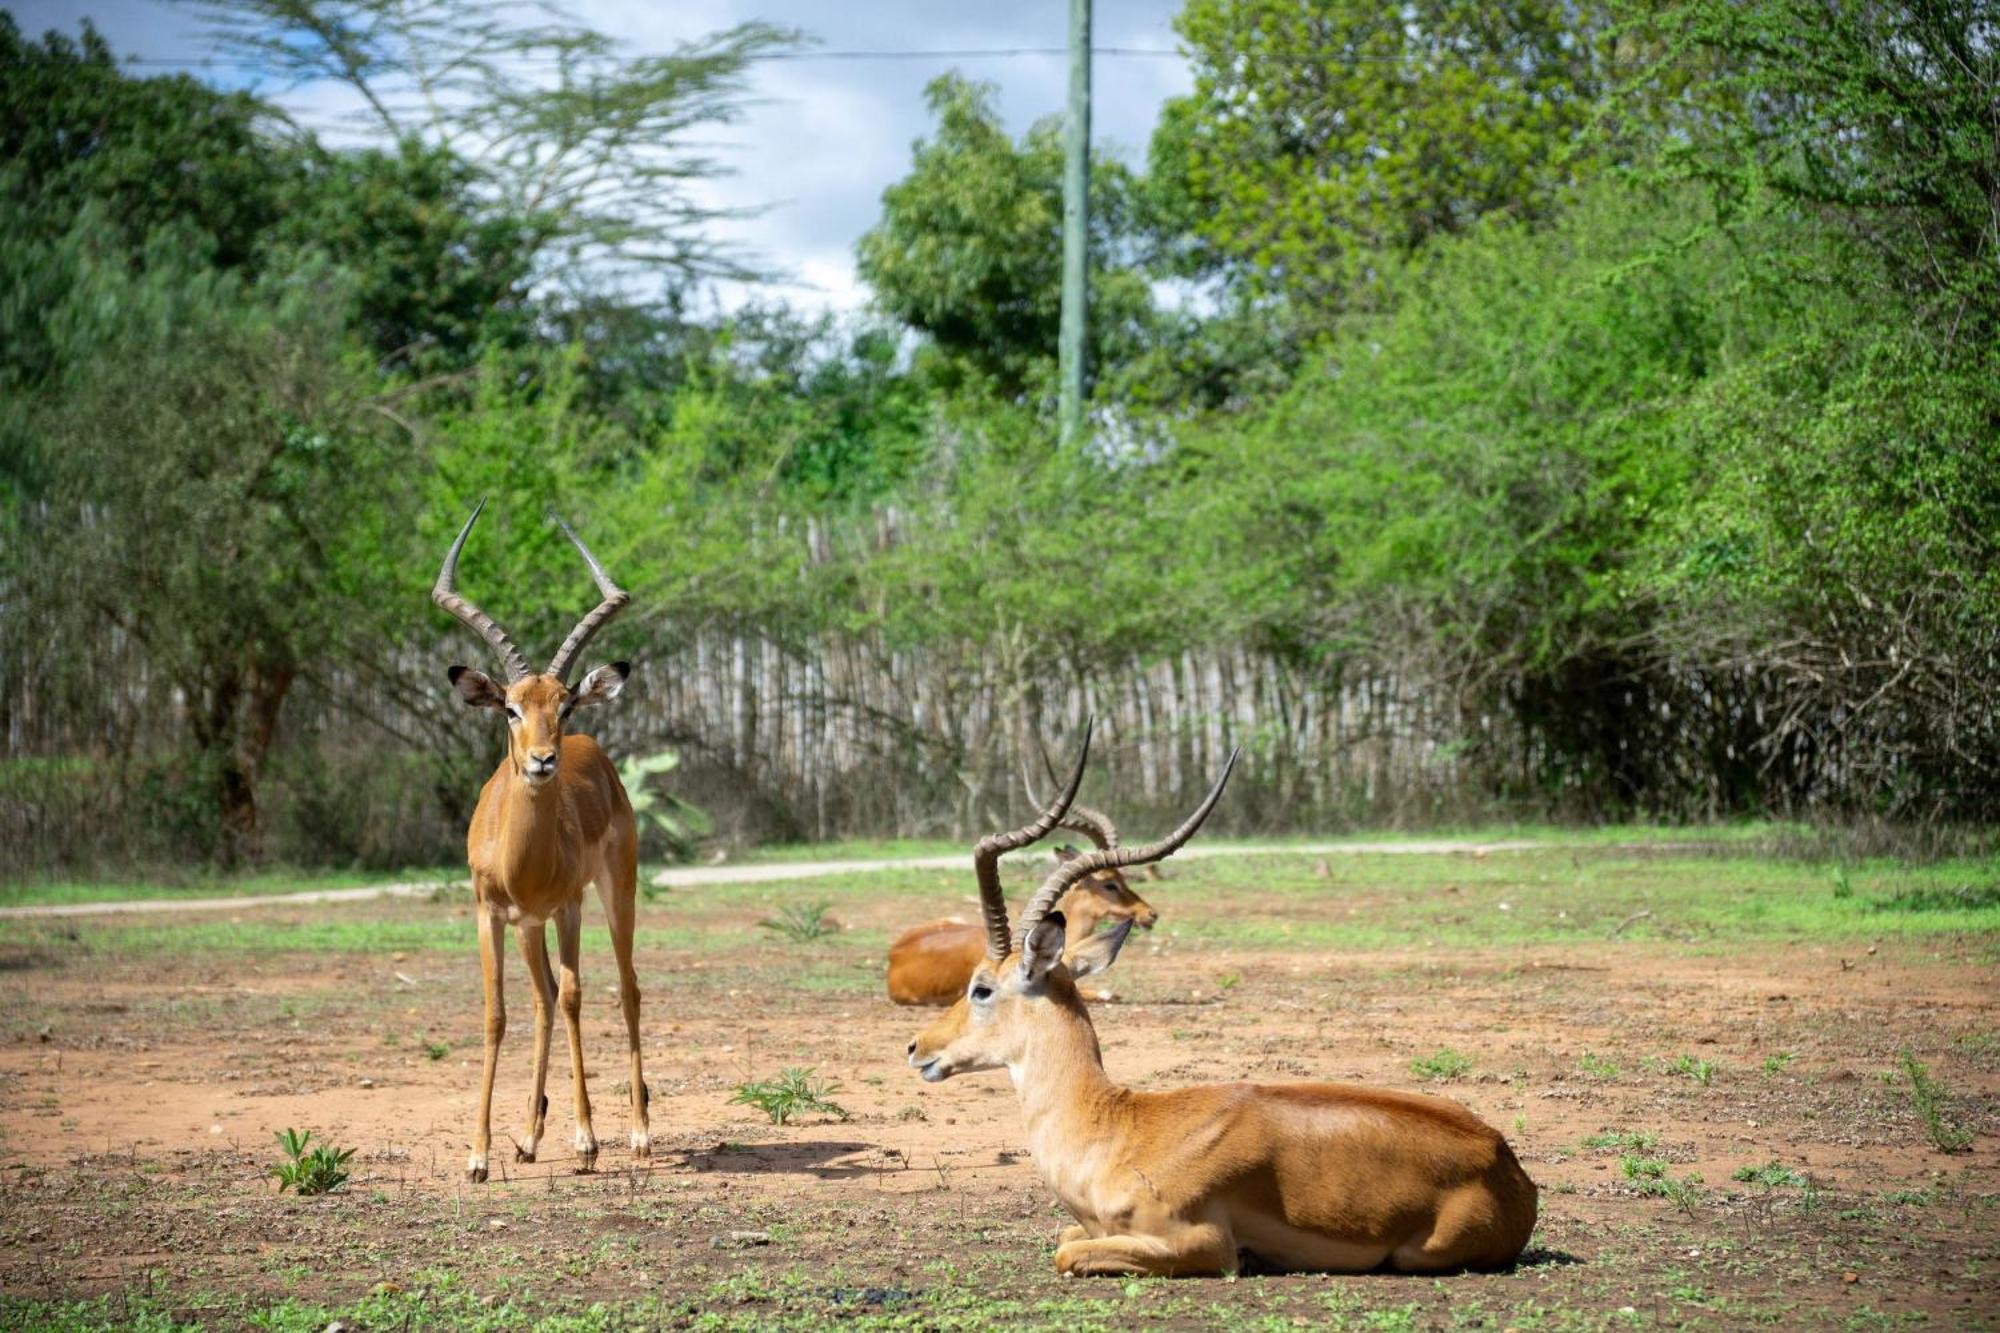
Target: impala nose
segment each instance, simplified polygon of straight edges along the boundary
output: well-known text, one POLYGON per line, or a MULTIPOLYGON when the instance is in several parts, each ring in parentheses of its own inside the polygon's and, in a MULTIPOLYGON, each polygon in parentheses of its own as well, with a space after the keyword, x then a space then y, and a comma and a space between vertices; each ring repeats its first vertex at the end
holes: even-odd
POLYGON ((916 1045, 915 1041, 911 1041, 908 1046, 907 1053, 910 1057, 914 1057, 916 1050, 916 1045))
POLYGON ((547 777, 553 775, 557 766, 557 755, 553 749, 531 751, 527 754, 525 767, 528 775, 532 777, 547 777))

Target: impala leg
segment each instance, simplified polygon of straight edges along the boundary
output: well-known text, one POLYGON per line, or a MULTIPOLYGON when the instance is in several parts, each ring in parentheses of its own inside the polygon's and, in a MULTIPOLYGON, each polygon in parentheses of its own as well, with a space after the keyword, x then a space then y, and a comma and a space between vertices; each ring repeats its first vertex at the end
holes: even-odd
POLYGON ((481 1183, 487 1181, 492 1096, 499 1052, 506 1025, 503 987, 505 922, 499 914, 489 910, 478 916, 478 933, 483 980, 485 1023, 485 1048, 477 1115, 467 1173, 470 1182, 481 1183))
POLYGON ((546 1087, 554 1013, 557 1001, 557 986, 548 955, 545 923, 524 921, 517 924, 516 933, 520 951, 535 993, 535 1018, 532 1085, 523 1140, 516 1143, 516 1161, 533 1162, 544 1130, 548 1103, 546 1087))
POLYGON ((631 1146, 635 1158, 650 1158, 649 1093, 644 1079, 640 1031, 640 993, 633 958, 637 884, 636 853, 608 877, 601 876, 597 881, 609 928, 619 974, 621 1007, 627 1032, 631 1094, 631 1146))
POLYGON ((1129 1234, 1070 1240, 1059 1246, 1055 1257, 1058 1274, 1065 1276, 1128 1275, 1147 1276, 1213 1275, 1233 1271, 1238 1263, 1233 1237, 1225 1228, 1208 1223, 1181 1228, 1172 1238, 1129 1234))
POLYGON ((574 1142, 581 1170, 593 1170, 599 1146, 592 1127, 590 1102, 588 1097, 580 1027, 581 992, 578 968, 580 953, 581 903, 573 902, 556 913, 560 970, 558 1004, 564 1018, 572 1069, 576 1128, 574 1142))

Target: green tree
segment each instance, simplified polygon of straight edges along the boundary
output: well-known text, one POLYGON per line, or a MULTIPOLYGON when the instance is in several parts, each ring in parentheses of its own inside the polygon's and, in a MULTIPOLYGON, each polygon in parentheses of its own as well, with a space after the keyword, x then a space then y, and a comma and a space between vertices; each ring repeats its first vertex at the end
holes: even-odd
MULTIPOLYGON (((1063 151, 1060 120, 1044 118, 1016 143, 1000 123, 991 87, 949 73, 931 82, 926 95, 937 124, 932 136, 915 144, 911 172, 884 192, 882 219, 859 242, 858 270, 883 310, 927 335, 937 350, 988 379, 1007 397, 1044 387, 1051 375, 1059 323, 1063 151)), ((1132 264, 1134 237, 1131 176, 1117 162, 1099 159, 1092 164, 1090 364, 1099 368, 1122 361, 1143 343, 1152 313, 1147 283, 1132 264)))
POLYGON ((59 253, 86 257, 67 283, 66 305, 122 312, 117 327, 102 331, 59 306, 49 319, 91 345, 69 344, 65 390, 16 407, 9 439, 28 459, 33 498, 9 507, 10 538, 4 572, 10 608, 0 649, 9 677, 36 679, 45 706, 64 699, 78 716, 93 716, 92 698, 140 690, 151 703, 132 716, 152 736, 159 711, 177 715, 186 749, 146 757, 130 775, 175 792, 192 849, 230 859, 255 849, 258 831, 257 782, 286 701, 312 664, 339 659, 349 626, 382 595, 366 578, 380 544, 408 527, 407 491, 396 471, 406 460, 388 418, 372 411, 368 388, 349 367, 349 297, 337 271, 306 269, 253 288, 240 277, 160 257, 137 273, 120 262, 88 262, 91 246, 78 244, 59 253))
POLYGON ((2000 333, 2000 282, 1995 282, 1995 253, 2000 247, 2000 38, 2000 25, 1989 5, 1953 0, 1876 4, 1845 0, 1781 0, 1744 7, 1721 0, 1698 0, 1668 10, 1660 22, 1674 54, 1652 77, 1668 81, 1688 52, 1709 56, 1717 76, 1706 96, 1731 108, 1731 115, 1703 117, 1664 148, 1667 169, 1711 184, 1724 221, 1767 212, 1820 211, 1837 218, 1854 242, 1888 260, 1879 272, 1896 286, 1942 298, 1923 313, 1975 345, 2000 333))
POLYGON ((1170 248, 1182 267, 1240 266, 1254 286, 1290 296, 1296 318, 1318 327, 1372 287, 1388 256, 1410 253, 1433 236, 1458 231, 1485 215, 1544 218, 1597 163, 1583 135, 1603 91, 1610 23, 1602 9, 1547 0, 1512 0, 1498 5, 1431 0, 1401 8, 1337 0, 1190 0, 1175 22, 1194 64, 1194 91, 1166 107, 1150 149, 1154 225, 1179 239, 1170 248))
MULTIPOLYGON (((519 345, 532 333, 530 222, 480 200, 477 172, 446 150, 408 138, 391 151, 372 149, 330 151, 316 144, 306 146, 282 216, 264 237, 267 251, 323 254, 352 275, 360 331, 379 354, 420 365, 463 365, 494 345, 519 345)), ((293 265, 291 255, 266 253, 266 262, 279 270, 293 265)))
POLYGON ((119 71, 107 43, 86 20, 76 41, 52 31, 39 42, 23 38, 12 15, 0 11, 0 189, 32 210, 15 218, 46 239, 64 234, 87 201, 99 205, 128 250, 136 251, 158 228, 181 228, 185 245, 205 250, 213 262, 224 268, 246 266, 281 208, 292 165, 273 132, 281 127, 265 106, 247 93, 222 93, 186 75, 134 80, 119 71))

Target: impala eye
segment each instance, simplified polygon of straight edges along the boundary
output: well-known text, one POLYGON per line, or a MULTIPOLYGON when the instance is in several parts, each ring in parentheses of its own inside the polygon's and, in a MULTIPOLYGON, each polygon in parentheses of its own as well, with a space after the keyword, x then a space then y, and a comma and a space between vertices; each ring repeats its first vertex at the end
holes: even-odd
POLYGON ((505 708, 506 714, 510 721, 518 722, 521 721, 523 716, 519 709, 509 703, 505 708))
POLYGON ((992 987, 982 983, 974 986, 970 992, 970 998, 977 1003, 983 1003, 991 999, 994 993, 992 987))

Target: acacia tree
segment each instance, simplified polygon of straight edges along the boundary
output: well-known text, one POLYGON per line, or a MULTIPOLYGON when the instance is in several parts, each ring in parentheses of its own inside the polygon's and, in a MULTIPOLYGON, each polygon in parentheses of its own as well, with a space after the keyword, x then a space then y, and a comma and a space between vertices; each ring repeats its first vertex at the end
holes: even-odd
POLYGON ((758 56, 799 43, 799 33, 752 21, 684 43, 671 53, 630 56, 600 32, 545 10, 540 21, 524 21, 522 8, 483 0, 195 0, 221 50, 252 68, 295 83, 336 82, 351 88, 362 102, 364 124, 393 142, 413 141, 451 153, 477 170, 496 210, 525 224, 520 240, 536 282, 598 285, 660 276, 753 276, 747 264, 715 239, 708 226, 727 213, 703 201, 695 185, 724 171, 694 136, 738 117, 746 103, 748 66, 758 56))

